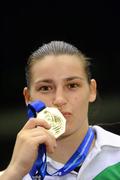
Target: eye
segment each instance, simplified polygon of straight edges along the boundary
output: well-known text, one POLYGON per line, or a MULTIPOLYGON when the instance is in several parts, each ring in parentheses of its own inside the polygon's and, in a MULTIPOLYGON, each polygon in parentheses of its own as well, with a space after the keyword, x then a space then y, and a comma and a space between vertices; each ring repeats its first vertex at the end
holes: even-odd
POLYGON ((79 85, 81 84, 75 83, 70 83, 66 86, 70 89, 75 89, 81 86, 79 85))
POLYGON ((40 87, 39 86, 38 91, 46 93, 47 92, 48 92, 52 91, 52 87, 51 86, 47 86, 45 85, 40 87))

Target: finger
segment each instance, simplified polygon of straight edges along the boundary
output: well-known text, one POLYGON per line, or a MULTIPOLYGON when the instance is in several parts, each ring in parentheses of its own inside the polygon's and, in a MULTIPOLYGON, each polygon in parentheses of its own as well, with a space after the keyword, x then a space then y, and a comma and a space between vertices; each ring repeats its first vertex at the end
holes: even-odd
POLYGON ((27 136, 32 137, 41 136, 45 134, 49 136, 51 136, 51 138, 55 138, 55 136, 49 131, 48 130, 48 129, 43 128, 45 127, 37 126, 37 128, 27 129, 27 132, 26 129, 23 133, 22 131, 23 135, 25 133, 26 134, 30 134, 27 136))
POLYGON ((32 150, 35 149, 33 150, 37 150, 40 144, 45 144, 46 146, 47 152, 52 153, 54 150, 56 146, 56 140, 53 134, 52 134, 46 129, 42 127, 37 127, 39 128, 27 129, 20 132, 19 133, 17 137, 18 137, 19 141, 22 145, 25 144, 26 144, 27 149, 28 147, 32 150))
POLYGON ((40 144, 45 144, 46 145, 46 149, 48 153, 53 153, 57 145, 56 143, 56 139, 51 135, 49 133, 49 136, 46 132, 46 134, 43 134, 39 136, 38 134, 35 138, 34 136, 31 140, 33 145, 34 144, 37 144, 37 148, 38 148, 40 144))
POLYGON ((46 129, 50 129, 51 126, 50 125, 47 121, 40 119, 34 118, 30 118, 32 119, 29 119, 22 129, 30 129, 38 127, 36 126, 44 127, 46 129))

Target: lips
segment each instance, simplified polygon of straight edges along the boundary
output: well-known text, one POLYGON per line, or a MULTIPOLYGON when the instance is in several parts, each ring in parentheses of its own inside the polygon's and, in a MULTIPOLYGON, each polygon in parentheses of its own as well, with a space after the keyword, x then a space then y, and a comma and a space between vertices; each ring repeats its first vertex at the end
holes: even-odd
POLYGON ((62 113, 64 117, 68 117, 72 115, 70 112, 60 112, 62 113))

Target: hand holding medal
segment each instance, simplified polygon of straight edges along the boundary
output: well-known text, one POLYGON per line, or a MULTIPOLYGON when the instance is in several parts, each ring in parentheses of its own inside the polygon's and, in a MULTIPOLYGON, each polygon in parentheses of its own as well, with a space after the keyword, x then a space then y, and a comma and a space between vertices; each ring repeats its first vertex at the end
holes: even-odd
POLYGON ((46 120, 51 126, 50 130, 47 131, 50 131, 55 137, 56 138, 57 138, 62 135, 65 131, 66 125, 66 120, 62 114, 57 108, 53 107, 46 107, 46 106, 43 102, 38 100, 39 101, 35 101, 29 104, 28 105, 28 116, 29 118, 33 117, 37 117, 37 118, 46 120))

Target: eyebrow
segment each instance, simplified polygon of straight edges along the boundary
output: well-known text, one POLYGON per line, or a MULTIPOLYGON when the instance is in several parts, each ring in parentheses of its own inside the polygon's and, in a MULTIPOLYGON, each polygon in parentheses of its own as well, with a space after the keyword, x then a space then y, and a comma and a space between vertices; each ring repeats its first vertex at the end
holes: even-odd
POLYGON ((69 81, 77 79, 80 80, 84 80, 84 78, 82 77, 77 76, 74 76, 70 77, 64 79, 67 81, 69 81))
MULTIPOLYGON (((85 79, 82 77, 77 76, 73 76, 71 77, 67 77, 62 80, 67 81, 71 81, 76 79, 84 81, 83 80, 85 79)), ((41 79, 43 80, 39 80, 35 82, 35 84, 43 82, 41 83, 53 83, 53 80, 51 79, 41 79)))
POLYGON ((50 79, 43 79, 41 80, 36 81, 36 83, 40 83, 43 82, 48 83, 52 83, 54 81, 50 79))

